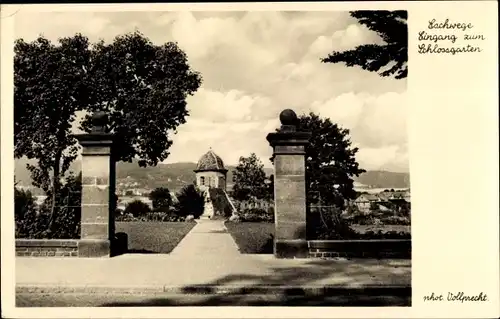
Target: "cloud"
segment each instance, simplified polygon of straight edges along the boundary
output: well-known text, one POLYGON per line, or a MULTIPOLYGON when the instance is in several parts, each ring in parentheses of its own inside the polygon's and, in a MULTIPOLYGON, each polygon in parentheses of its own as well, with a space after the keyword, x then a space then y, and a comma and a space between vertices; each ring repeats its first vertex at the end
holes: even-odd
POLYGON ((406 97, 406 92, 398 93, 392 92, 384 93, 380 95, 372 95, 365 93, 358 93, 348 92, 323 102, 315 101, 310 109, 314 112, 330 118, 333 121, 350 130, 353 142, 357 143, 362 147, 381 147, 385 145, 402 145, 407 142, 407 120, 408 112, 406 97))
POLYGON ((27 41, 32 41, 41 34, 50 40, 55 41, 59 38, 65 36, 71 36, 77 33, 81 33, 96 41, 100 37, 108 32, 116 31, 108 27, 110 20, 105 16, 90 12, 53 12, 49 13, 23 12, 22 10, 15 16, 15 34, 16 38, 23 38, 27 41), (39 29, 35 26, 41 26, 39 29))
POLYGON ((395 145, 388 146, 377 148, 363 148, 356 154, 356 158, 362 168, 369 170, 386 170, 398 172, 408 172, 409 168, 409 160, 407 146, 399 147, 395 145))
POLYGON ((211 147, 218 155, 222 157, 226 164, 236 164, 240 156, 248 156, 252 152, 256 153, 267 166, 270 166, 268 159, 272 150, 264 137, 270 132, 266 129, 270 126, 262 126, 262 122, 243 122, 231 124, 225 123, 215 123, 208 120, 197 120, 189 119, 187 123, 180 126, 177 134, 173 137, 174 143, 170 150, 171 154, 167 162, 188 161, 195 161, 211 147))
POLYGON ((398 171, 405 171, 409 170, 407 143, 408 139, 407 124, 408 111, 406 97, 406 92, 399 93, 389 92, 378 95, 372 95, 365 93, 348 92, 323 102, 314 102, 310 110, 324 117, 330 118, 333 122, 350 131, 350 138, 354 146, 359 147, 359 152, 356 157, 363 169, 380 169, 398 171))
POLYGON ((366 112, 362 117, 356 128, 358 135, 362 136, 366 144, 373 147, 396 144, 397 145, 402 145, 407 142, 407 124, 408 108, 406 98, 406 93, 399 93, 389 92, 376 97, 372 97, 367 100, 366 112))
POLYGON ((353 49, 356 45, 381 42, 377 34, 360 25, 346 12, 114 12, 32 13, 20 11, 15 17, 16 35, 32 41, 40 32, 52 39, 81 32, 93 41, 101 38, 110 42, 115 36, 138 29, 156 44, 174 41, 186 52, 190 66, 203 75, 203 85, 194 95, 188 98, 188 108, 191 114, 173 137, 174 141, 168 161, 195 161, 211 146, 228 163, 236 163, 239 157, 254 152, 267 164, 272 151, 264 137, 279 126, 278 115, 285 108, 293 108, 297 113, 316 112, 350 130, 351 141, 361 149, 357 156, 363 168, 385 168, 389 170, 403 170, 408 168, 406 121, 407 114, 406 81, 383 78, 375 73, 365 71, 358 67, 347 67, 343 64, 324 64, 319 61, 333 51, 353 49))
POLYGON ((236 90, 231 90, 227 92, 210 90, 208 89, 200 88, 194 95, 189 97, 187 101, 190 114, 195 118, 202 118, 209 121, 216 122, 222 122, 230 124, 246 121, 265 119, 275 115, 272 111, 271 99, 255 94, 250 96, 244 92, 236 90))
POLYGON ((359 45, 368 44, 379 43, 381 39, 376 33, 371 31, 364 26, 357 24, 350 24, 343 30, 336 31, 331 35, 319 35, 316 39, 309 47, 308 54, 315 57, 326 57, 330 53, 334 51, 344 51, 354 49, 359 45))
POLYGON ((316 101, 312 104, 311 111, 324 117, 328 117, 333 121, 344 127, 349 128, 356 127, 365 108, 365 99, 361 96, 357 95, 352 92, 349 92, 330 99, 323 103, 316 101))
POLYGON ((256 95, 252 96, 241 91, 232 90, 227 92, 214 91, 201 88, 196 94, 188 99, 188 105, 191 115, 187 118, 187 122, 179 127, 178 132, 173 138, 174 143, 171 150, 171 156, 167 161, 172 162, 182 160, 197 161, 199 157, 211 147, 228 163, 237 163, 239 156, 248 156, 252 151, 259 155, 267 167, 271 165, 268 159, 272 150, 266 140, 266 135, 279 126, 278 113, 273 112, 270 99, 256 95))
POLYGON ((199 59, 204 57, 213 51, 217 47, 232 39, 234 35, 230 30, 234 30, 235 21, 231 18, 208 18, 197 20, 191 12, 180 12, 173 19, 171 31, 173 40, 178 42, 181 47, 187 52, 188 56, 195 59, 199 59), (225 36, 221 36, 222 29, 228 31, 225 36))

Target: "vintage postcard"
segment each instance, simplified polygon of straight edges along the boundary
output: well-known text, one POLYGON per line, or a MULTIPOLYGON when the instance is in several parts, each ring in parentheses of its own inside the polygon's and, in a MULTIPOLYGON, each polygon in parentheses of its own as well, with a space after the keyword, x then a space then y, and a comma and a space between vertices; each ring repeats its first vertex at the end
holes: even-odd
POLYGON ((497 3, 492 1, 427 1, 419 2, 239 3, 155 4, 1 5, 2 265, 2 316, 9 318, 152 318, 365 317, 396 318, 495 317, 499 316, 498 56, 497 3))

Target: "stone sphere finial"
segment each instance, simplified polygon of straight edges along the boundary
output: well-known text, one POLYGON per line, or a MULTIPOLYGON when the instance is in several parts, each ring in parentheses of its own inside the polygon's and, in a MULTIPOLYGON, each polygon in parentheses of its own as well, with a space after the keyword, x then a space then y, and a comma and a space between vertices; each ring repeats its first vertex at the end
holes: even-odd
POLYGON ((292 110, 290 109, 286 109, 281 112, 279 117, 280 119, 281 124, 287 126, 295 126, 297 123, 297 117, 296 113, 292 110))
POLYGON ((100 110, 93 113, 92 118, 92 131, 95 132, 104 132, 106 121, 107 123, 107 116, 106 112, 100 110))

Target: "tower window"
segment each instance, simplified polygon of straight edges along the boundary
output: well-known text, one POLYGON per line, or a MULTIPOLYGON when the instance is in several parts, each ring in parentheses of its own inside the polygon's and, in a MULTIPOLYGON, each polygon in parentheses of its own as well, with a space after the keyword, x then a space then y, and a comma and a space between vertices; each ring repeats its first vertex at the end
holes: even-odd
POLYGON ((201 185, 205 185, 205 177, 200 177, 200 183, 201 185))

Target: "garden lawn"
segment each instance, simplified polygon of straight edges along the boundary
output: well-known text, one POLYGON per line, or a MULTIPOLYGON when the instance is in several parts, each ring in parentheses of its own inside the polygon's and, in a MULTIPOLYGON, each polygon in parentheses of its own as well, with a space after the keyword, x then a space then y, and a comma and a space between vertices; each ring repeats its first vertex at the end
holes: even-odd
POLYGON ((273 239, 275 227, 275 223, 255 222, 242 222, 236 223, 230 222, 226 222, 225 225, 228 231, 229 232, 239 248, 239 251, 243 254, 273 254, 273 239))
POLYGON ((128 238, 128 253, 170 253, 196 224, 193 222, 116 222, 116 233, 126 233, 128 238))

